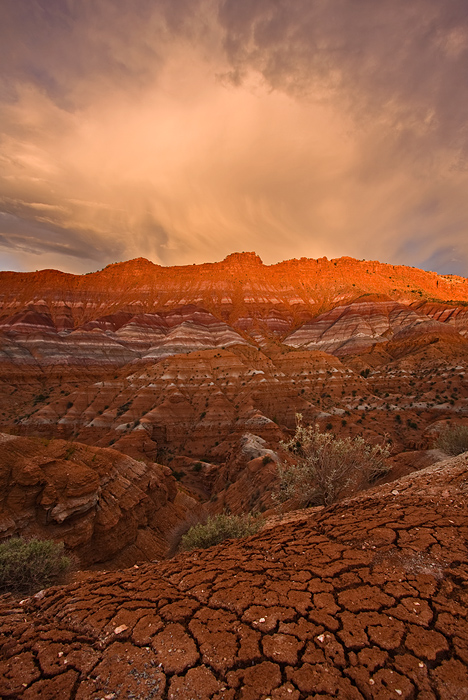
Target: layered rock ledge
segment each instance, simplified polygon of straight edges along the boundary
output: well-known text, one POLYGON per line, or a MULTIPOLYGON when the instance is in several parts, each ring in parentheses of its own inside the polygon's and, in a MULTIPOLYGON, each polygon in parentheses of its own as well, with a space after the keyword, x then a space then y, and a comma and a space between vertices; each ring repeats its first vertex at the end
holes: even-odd
POLYGON ((0 433, 0 541, 11 536, 33 537, 63 541, 68 552, 73 554, 81 568, 99 567, 114 568, 129 566, 136 562, 164 558, 172 545, 171 533, 181 527, 187 518, 190 522, 197 517, 199 505, 189 495, 178 488, 176 481, 168 468, 158 464, 136 460, 113 449, 93 447, 74 442, 22 437, 0 433))

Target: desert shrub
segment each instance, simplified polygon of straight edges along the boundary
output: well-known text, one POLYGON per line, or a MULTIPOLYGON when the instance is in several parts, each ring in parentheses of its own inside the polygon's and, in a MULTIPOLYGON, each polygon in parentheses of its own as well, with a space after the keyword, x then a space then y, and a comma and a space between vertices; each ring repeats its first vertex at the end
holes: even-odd
POLYGON ((263 456, 262 460, 262 464, 265 466, 270 463, 274 461, 271 455, 267 454, 263 456))
POLYGON ((129 410, 132 404, 133 400, 131 399, 130 399, 118 407, 116 412, 116 416, 119 417, 125 413, 129 410))
POLYGON ((443 430, 441 432, 436 442, 436 446, 448 454, 453 455, 458 455, 468 450, 468 427, 463 425, 458 425, 454 426, 448 426, 443 430))
POLYGON ((39 403, 44 402, 49 398, 49 394, 47 393, 41 393, 37 395, 36 395, 33 400, 33 405, 35 405, 39 403))
POLYGON ((198 462, 195 462, 192 468, 194 472, 200 472, 203 466, 203 465, 200 461, 196 461, 198 462))
POLYGON ((256 533, 264 523, 261 517, 250 515, 230 515, 223 513, 209 518, 205 524, 200 523, 190 528, 186 534, 182 537, 181 544, 181 548, 185 550, 190 550, 198 548, 207 548, 218 544, 227 539, 235 539, 248 536, 256 533))
POLYGON ((373 482, 390 471, 385 459, 389 456, 389 445, 369 445, 361 436, 340 438, 328 433, 321 432, 317 426, 303 426, 299 415, 295 435, 288 441, 280 444, 294 460, 294 464, 282 464, 279 468, 279 488, 276 499, 281 502, 295 497, 302 506, 313 505, 329 505, 338 500, 347 492, 360 489, 373 482))
POLYGON ((0 544, 0 591, 22 592, 31 593, 59 582, 69 568, 71 563, 69 558, 64 555, 64 543, 50 540, 44 540, 32 539, 28 541, 19 537, 14 537, 0 544))

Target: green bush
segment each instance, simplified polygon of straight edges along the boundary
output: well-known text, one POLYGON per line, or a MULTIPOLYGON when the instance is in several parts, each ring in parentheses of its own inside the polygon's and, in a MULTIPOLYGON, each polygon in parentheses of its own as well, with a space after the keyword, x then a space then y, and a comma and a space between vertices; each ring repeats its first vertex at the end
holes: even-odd
POLYGON ((468 450, 468 427, 463 425, 458 425, 456 426, 448 426, 442 430, 436 442, 436 447, 437 447, 450 455, 458 455, 468 450))
POLYGON ((248 536, 254 534, 260 529, 264 522, 262 518, 251 514, 238 516, 225 514, 220 514, 209 518, 205 524, 200 523, 190 528, 186 534, 182 536, 181 545, 181 549, 186 550, 190 550, 198 548, 207 548, 218 544, 227 539, 234 539, 248 536))
POLYGON ((12 592, 31 593, 59 582, 70 567, 70 559, 64 555, 64 546, 62 542, 55 542, 51 540, 44 540, 32 539, 28 541, 18 537, 14 537, 0 544, 0 592, 12 592))
POLYGON ((358 490, 374 482, 390 470, 385 461, 389 455, 389 445, 370 445, 360 436, 353 438, 337 438, 332 433, 321 432, 317 426, 303 426, 299 414, 295 435, 288 441, 280 444, 294 460, 294 464, 280 465, 279 470, 279 490, 276 496, 277 501, 283 502, 291 498, 297 499, 302 506, 317 505, 329 505, 342 497, 358 490))

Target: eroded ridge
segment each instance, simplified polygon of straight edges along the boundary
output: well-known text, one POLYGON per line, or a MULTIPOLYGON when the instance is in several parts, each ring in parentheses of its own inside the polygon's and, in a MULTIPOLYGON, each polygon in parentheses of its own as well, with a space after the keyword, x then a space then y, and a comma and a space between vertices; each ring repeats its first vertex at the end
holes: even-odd
POLYGON ((468 456, 461 456, 311 516, 267 529, 253 537, 157 564, 148 564, 120 572, 102 572, 79 584, 52 588, 20 604, 3 600, 0 609, 1 654, 0 695, 5 698, 83 700, 128 698, 178 700, 296 700, 312 698, 383 700, 455 700, 468 698, 468 566, 467 533, 468 456))

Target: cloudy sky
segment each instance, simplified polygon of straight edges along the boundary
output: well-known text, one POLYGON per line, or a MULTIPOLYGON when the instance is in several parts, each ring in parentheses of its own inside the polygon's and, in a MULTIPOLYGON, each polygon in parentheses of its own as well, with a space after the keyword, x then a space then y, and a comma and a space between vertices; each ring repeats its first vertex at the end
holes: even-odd
POLYGON ((130 0, 2 0, 0 7, 0 269, 31 270, 52 267, 73 272, 96 270, 111 262, 142 256, 164 265, 220 260, 232 251, 256 251, 267 264, 294 257, 349 256, 404 264, 468 276, 468 3, 461 0, 130 0))

